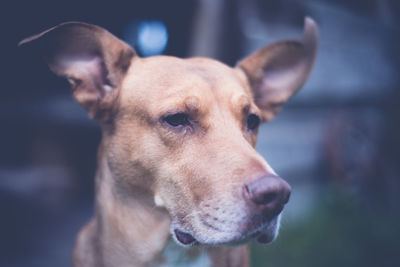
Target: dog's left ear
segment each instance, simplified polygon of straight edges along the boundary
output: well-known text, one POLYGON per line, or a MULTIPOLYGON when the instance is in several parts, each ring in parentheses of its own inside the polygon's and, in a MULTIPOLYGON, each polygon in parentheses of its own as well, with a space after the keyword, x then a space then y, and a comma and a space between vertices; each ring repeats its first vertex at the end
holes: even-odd
POLYGON ((51 70, 58 75, 67 78, 72 88, 73 95, 77 102, 86 109, 91 117, 101 120, 107 120, 111 112, 118 94, 119 88, 133 57, 136 55, 134 50, 127 44, 104 29, 97 26, 80 22, 66 22, 41 33, 21 41, 18 45, 31 48, 33 53, 37 53, 46 60, 51 70))
POLYGON ((263 120, 267 121, 272 119, 280 109, 285 102, 304 84, 310 72, 316 57, 318 42, 318 33, 316 23, 310 18, 306 18, 303 36, 301 41, 292 40, 276 42, 257 51, 248 57, 238 63, 236 67, 242 70, 247 77, 254 96, 254 100, 257 105, 263 112, 263 120))

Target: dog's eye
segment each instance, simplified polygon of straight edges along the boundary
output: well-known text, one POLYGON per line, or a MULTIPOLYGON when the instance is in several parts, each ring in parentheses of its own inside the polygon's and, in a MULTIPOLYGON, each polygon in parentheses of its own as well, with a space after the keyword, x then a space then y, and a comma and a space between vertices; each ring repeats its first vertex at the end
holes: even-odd
POLYGON ((260 119, 257 115, 253 114, 250 114, 247 118, 247 129, 252 130, 256 130, 258 127, 260 123, 260 119))
POLYGON ((163 118, 164 122, 165 122, 170 126, 175 127, 191 125, 189 120, 188 115, 187 115, 183 113, 178 113, 170 115, 169 115, 163 118))

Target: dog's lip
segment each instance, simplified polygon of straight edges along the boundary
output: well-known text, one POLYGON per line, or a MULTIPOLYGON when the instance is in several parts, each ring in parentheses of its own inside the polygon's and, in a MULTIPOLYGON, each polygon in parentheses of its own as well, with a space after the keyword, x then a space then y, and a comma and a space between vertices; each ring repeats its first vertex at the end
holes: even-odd
POLYGON ((265 223, 261 225, 252 231, 250 233, 246 239, 256 239, 257 241, 258 242, 264 244, 269 243, 274 240, 275 236, 274 231, 275 233, 275 230, 271 230, 270 228, 273 223, 271 220, 269 223, 265 223))
POLYGON ((274 240, 273 236, 263 233, 262 233, 258 236, 257 241, 258 242, 262 244, 266 244, 269 243, 274 240))
POLYGON ((272 218, 259 220, 256 224, 252 223, 251 226, 247 225, 242 229, 242 237, 238 238, 238 242, 233 243, 241 243, 246 242, 252 239, 256 239, 260 243, 266 244, 272 242, 277 236, 276 232, 279 227, 279 215, 272 218))
MULTIPOLYGON (((253 239, 255 239, 260 243, 265 244, 269 243, 275 239, 274 230, 270 229, 271 224, 275 224, 271 221, 267 222, 269 223, 264 223, 252 230, 238 236, 234 237, 230 240, 225 241, 221 242, 212 242, 212 245, 240 245, 248 242, 253 239)), ((204 243, 196 239, 193 234, 192 234, 187 231, 183 231, 178 228, 173 229, 173 234, 176 240, 181 244, 185 246, 192 246, 200 244, 205 245, 209 245, 206 243, 204 243)))
POLYGON ((186 246, 190 246, 195 244, 198 243, 196 239, 189 233, 182 231, 178 229, 174 229, 174 234, 177 240, 181 243, 186 246))
POLYGON ((267 230, 268 226, 265 227, 265 228, 257 232, 255 236, 258 239, 256 239, 258 243, 266 244, 272 242, 275 238, 276 235, 272 233, 270 233, 272 232, 267 230))

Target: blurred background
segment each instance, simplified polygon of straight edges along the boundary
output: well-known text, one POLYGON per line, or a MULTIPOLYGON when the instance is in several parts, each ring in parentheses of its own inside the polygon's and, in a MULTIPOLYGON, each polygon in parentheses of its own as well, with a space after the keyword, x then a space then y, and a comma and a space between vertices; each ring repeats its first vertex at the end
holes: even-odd
POLYGON ((132 45, 143 56, 164 54, 182 57, 205 56, 216 58, 230 65, 256 49, 279 39, 300 37, 305 15, 314 18, 320 29, 320 48, 314 69, 304 88, 288 103, 274 121, 262 126, 257 148, 279 174, 292 184, 293 194, 285 212, 278 241, 266 246, 252 245, 252 266, 290 267, 371 266, 398 266, 398 255, 400 251, 400 125, 399 44, 400 2, 395 0, 220 0, 74 1, 16 1, 1 4, 2 52, 1 60, 0 119, 0 266, 15 267, 70 266, 70 255, 77 232, 93 213, 93 179, 96 166, 96 150, 100 140, 100 132, 96 122, 89 120, 85 111, 73 101, 66 82, 52 75, 43 62, 15 47, 20 40, 65 21, 77 20, 100 25, 132 45))

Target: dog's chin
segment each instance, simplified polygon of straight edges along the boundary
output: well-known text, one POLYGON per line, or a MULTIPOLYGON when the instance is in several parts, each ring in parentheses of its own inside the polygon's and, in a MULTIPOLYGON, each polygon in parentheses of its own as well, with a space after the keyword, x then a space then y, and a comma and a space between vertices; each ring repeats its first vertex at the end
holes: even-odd
POLYGON ((209 232, 205 233, 198 231, 193 231, 183 230, 183 228, 175 224, 171 224, 171 233, 174 240, 180 245, 186 247, 198 245, 213 246, 225 245, 229 246, 233 246, 242 245, 251 241, 251 240, 255 240, 260 243, 265 244, 269 243, 275 240, 278 235, 280 223, 280 215, 272 220, 257 227, 249 231, 237 231, 236 234, 229 235, 216 232, 215 233, 209 232))

